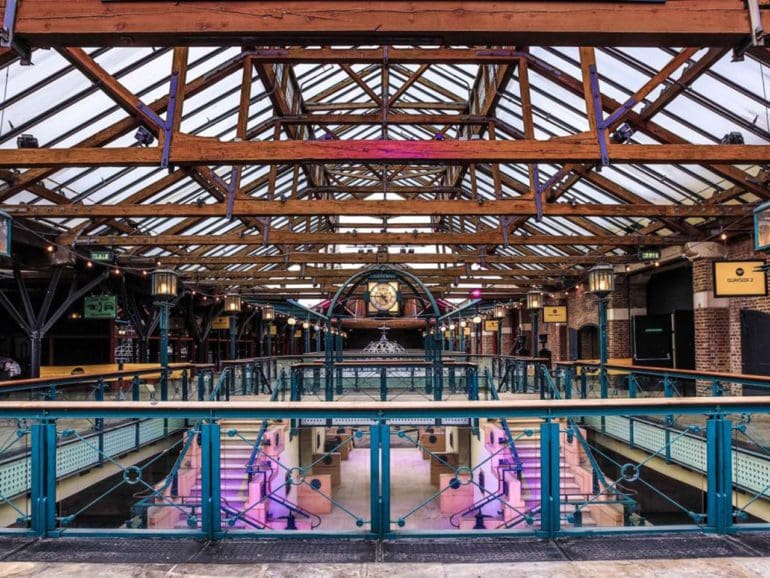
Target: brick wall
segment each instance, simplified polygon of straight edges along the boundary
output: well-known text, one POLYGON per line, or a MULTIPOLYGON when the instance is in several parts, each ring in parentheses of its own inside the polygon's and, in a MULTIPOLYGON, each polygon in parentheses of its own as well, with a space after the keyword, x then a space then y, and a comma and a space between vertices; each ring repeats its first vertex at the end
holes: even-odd
MULTIPOLYGON (((696 370, 743 373, 742 360, 741 310, 754 310, 770 313, 770 297, 732 297, 717 301, 718 307, 695 307, 696 370)), ((713 293, 713 259, 698 259, 693 264, 693 289, 696 294, 700 292, 713 293)), ((725 249, 725 258, 731 260, 765 260, 766 255, 753 252, 753 239, 745 239, 734 243, 728 244, 725 249)), ((698 383, 698 394, 710 395, 711 389, 710 382, 698 383)), ((738 394, 743 393, 739 387, 733 387, 731 393, 738 394)))
MULTIPOLYGON (((569 292, 566 302, 568 309, 568 327, 575 330, 579 330, 586 325, 598 325, 598 302, 595 296, 587 292, 585 282, 569 292)), ((630 321, 626 319, 608 321, 608 358, 625 358, 631 356, 631 338, 630 321)), ((627 311, 629 306, 628 279, 623 275, 616 275, 615 290, 610 296, 607 308, 627 311)), ((638 291, 634 291, 633 303, 639 301, 638 291)), ((569 343, 564 354, 564 360, 569 356, 569 343)), ((645 299, 644 294, 641 299, 645 299)))

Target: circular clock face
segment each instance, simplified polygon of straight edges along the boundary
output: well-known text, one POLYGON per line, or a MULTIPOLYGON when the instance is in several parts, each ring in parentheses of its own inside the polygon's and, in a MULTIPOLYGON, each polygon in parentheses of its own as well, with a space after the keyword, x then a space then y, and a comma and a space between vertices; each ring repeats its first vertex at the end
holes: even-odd
POLYGON ((395 287, 387 283, 378 283, 371 288, 370 293, 370 302, 378 311, 388 311, 397 303, 397 292, 395 287))

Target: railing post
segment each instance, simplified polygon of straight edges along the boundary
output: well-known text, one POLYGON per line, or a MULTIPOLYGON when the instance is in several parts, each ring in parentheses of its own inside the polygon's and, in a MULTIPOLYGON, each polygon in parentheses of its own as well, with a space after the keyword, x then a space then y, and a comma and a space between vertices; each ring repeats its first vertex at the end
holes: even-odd
POLYGON ((321 376, 320 368, 316 367, 313 370, 313 394, 318 395, 320 391, 320 385, 321 387, 320 380, 321 382, 320 374, 321 376))
MULTIPOLYGON (((94 428, 98 433, 98 462, 101 464, 104 460, 104 436, 103 432, 104 428, 104 418, 96 418, 94 421, 94 428)), ((105 384, 104 380, 101 376, 97 382, 97 387, 95 393, 95 401, 100 402, 104 401, 105 393, 105 384)))
POLYGON ((388 393, 387 380, 387 369, 384 367, 380 367, 380 401, 386 401, 388 393))
POLYGON ((344 393, 343 386, 343 371, 342 367, 335 367, 335 374, 336 372, 335 379, 336 382, 335 387, 335 391, 337 395, 341 395, 344 393))
POLYGON ((732 422, 721 414, 710 418, 707 423, 707 525, 713 531, 720 534, 727 533, 732 523, 732 430, 732 422))
POLYGON ((198 387, 197 397, 198 401, 203 401, 205 397, 205 370, 201 370, 197 376, 197 384, 198 382, 197 389, 198 387))
MULTIPOLYGON (((291 370, 290 383, 290 401, 301 401, 301 395, 299 387, 298 371, 297 367, 291 370)), ((283 370, 282 372, 282 378, 283 376, 283 370)))
POLYGON ((247 395, 248 386, 249 370, 248 372, 249 365, 245 363, 242 367, 241 383, 242 387, 242 395, 247 395))
MULTIPOLYGON (((140 401, 140 377, 135 375, 132 379, 131 383, 132 383, 131 389, 132 393, 132 401, 140 401)), ((135 424, 134 441, 135 448, 138 449, 140 444, 140 434, 141 420, 137 419, 135 424)))
POLYGON ((469 370, 469 378, 468 395, 469 399, 474 401, 479 399, 478 392, 478 382, 476 369, 472 366, 469 370))
POLYGON ((381 479, 380 472, 380 423, 374 424, 369 426, 370 436, 370 509, 371 531, 376 534, 381 535, 381 518, 380 483, 381 479))
POLYGON ((627 377, 628 388, 629 394, 629 398, 633 399, 637 397, 637 382, 633 374, 629 374, 627 377))
POLYGON ((220 426, 215 421, 201 424, 201 527, 207 539, 216 539, 221 532, 220 453, 220 426))
POLYGON ((31 426, 31 528, 39 537, 46 537, 55 527, 56 517, 56 427, 55 423, 48 420, 44 420, 31 426))
POLYGON ((529 386, 529 382, 528 365, 525 361, 521 363, 523 379, 522 393, 527 393, 529 386))
POLYGON ((671 384, 670 378, 668 374, 664 374, 664 378, 663 382, 664 388, 664 396, 668 398, 673 397, 673 388, 671 384))
POLYGON ((381 448, 380 455, 381 462, 380 483, 380 506, 381 516, 380 535, 384 538, 390 531, 390 491, 391 487, 390 480, 390 426, 383 422, 378 425, 380 432, 380 444, 381 448))
POLYGON ((565 399, 572 399, 573 372, 572 367, 568 367, 568 368, 564 370, 565 376, 564 383, 565 399))
POLYGON ((581 367, 581 391, 580 395, 581 399, 587 399, 587 372, 585 367, 581 367))
POLYGON ((161 401, 168 401, 168 381, 169 373, 167 368, 161 369, 160 383, 161 397, 161 401))
POLYGON ((712 382, 712 394, 714 397, 718 397, 722 396, 723 392, 720 382, 718 379, 713 379, 712 382))
POLYGON ((188 401, 189 396, 188 389, 188 369, 183 369, 181 377, 182 399, 184 401, 188 401))
POLYGON ((534 369, 535 383, 539 391, 540 399, 545 401, 546 397, 546 385, 545 380, 541 374, 541 366, 535 361, 533 365, 534 369))
POLYGON ((560 528, 560 466, 559 443, 559 423, 550 421, 540 424, 541 465, 541 534, 552 538, 560 528))

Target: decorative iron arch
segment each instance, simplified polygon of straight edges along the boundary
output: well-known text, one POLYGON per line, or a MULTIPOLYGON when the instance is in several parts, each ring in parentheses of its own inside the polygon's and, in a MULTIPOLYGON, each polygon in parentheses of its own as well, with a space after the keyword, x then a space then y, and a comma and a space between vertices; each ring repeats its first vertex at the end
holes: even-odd
POLYGON ((410 286, 417 293, 415 289, 415 284, 425 294, 432 308, 435 318, 438 319, 441 315, 438 305, 432 293, 424 283, 416 276, 405 270, 385 265, 365 269, 354 274, 345 281, 339 288, 330 302, 326 314, 328 319, 332 318, 334 310, 343 294, 347 291, 351 292, 373 274, 386 272, 391 273, 401 281, 410 286))

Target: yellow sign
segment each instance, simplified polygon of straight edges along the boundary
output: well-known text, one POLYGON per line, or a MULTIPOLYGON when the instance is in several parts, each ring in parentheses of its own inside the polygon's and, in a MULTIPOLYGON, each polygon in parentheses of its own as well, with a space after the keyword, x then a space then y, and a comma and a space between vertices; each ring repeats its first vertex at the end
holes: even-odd
POLYGON ((229 321, 230 323, 229 317, 225 316, 220 316, 213 319, 212 325, 212 329, 217 330, 229 329, 229 321))
POLYGON ((275 325, 271 325, 270 328, 270 335, 272 336, 276 336, 277 334, 277 328, 275 325))
POLYGON ((463 334, 466 336, 470 336, 471 334, 471 329, 470 327, 467 327, 463 328, 463 334))
POLYGON ((718 261, 713 263, 714 293, 716 297, 743 296, 767 296, 767 279, 765 271, 757 270, 764 265, 764 261, 718 261))
POLYGON ((302 331, 300 330, 296 330, 294 336, 295 334, 295 338, 301 338, 302 336, 302 331))
POLYGON ((497 332, 499 329, 499 321, 497 320, 485 320, 484 323, 484 331, 491 332, 497 332))
POLYGON ((545 323, 567 323, 567 306, 545 306, 543 309, 543 318, 545 323))

